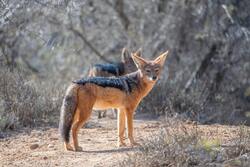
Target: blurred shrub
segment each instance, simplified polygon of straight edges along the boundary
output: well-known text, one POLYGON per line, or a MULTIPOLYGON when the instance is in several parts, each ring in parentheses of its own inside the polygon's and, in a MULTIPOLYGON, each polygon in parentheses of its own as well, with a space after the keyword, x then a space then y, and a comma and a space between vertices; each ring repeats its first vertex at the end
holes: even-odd
POLYGON ((182 92, 171 84, 167 83, 169 81, 160 81, 160 82, 156 84, 152 91, 150 92, 148 96, 147 95, 140 104, 138 108, 138 112, 148 112, 158 116, 162 115, 171 116, 169 117, 175 116, 179 116, 177 117, 182 118, 189 119, 199 121, 199 115, 203 110, 203 104, 204 106, 202 99, 199 99, 200 95, 198 92, 194 94, 191 96, 182 92))
POLYGON ((54 116, 59 113, 59 109, 62 101, 62 94, 59 87, 55 86, 55 83, 49 83, 49 81, 43 82, 38 81, 34 80, 30 81, 30 80, 26 75, 24 71, 15 69, 11 71, 11 70, 5 67, 1 67, 0 74, 0 129, 12 129, 18 126, 32 126, 39 125, 39 123, 49 123, 57 122, 57 120, 54 116))

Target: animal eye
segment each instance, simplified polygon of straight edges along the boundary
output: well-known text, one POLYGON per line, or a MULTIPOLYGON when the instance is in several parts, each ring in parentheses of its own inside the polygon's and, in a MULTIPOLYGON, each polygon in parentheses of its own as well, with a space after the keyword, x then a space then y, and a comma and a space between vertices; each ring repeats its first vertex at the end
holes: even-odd
POLYGON ((159 69, 155 69, 155 72, 159 72, 159 69))
POLYGON ((148 69, 147 70, 146 68, 146 72, 149 73, 152 71, 148 69))

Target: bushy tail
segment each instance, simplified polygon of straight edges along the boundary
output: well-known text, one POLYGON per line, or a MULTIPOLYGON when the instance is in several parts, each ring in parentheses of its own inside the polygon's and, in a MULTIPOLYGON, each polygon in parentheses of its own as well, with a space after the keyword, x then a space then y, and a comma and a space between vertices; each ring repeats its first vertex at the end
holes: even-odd
POLYGON ((64 142, 68 143, 70 138, 70 132, 73 120, 73 119, 75 112, 77 104, 77 89, 78 89, 76 85, 72 84, 67 90, 66 94, 63 100, 63 103, 61 107, 60 118, 59 127, 59 131, 62 138, 64 142))

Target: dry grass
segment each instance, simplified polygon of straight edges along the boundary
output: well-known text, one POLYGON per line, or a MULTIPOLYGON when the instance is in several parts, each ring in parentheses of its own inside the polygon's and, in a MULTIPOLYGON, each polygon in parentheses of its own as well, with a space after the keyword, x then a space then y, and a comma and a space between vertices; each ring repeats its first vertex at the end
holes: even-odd
POLYGON ((152 113, 157 116, 164 115, 172 117, 176 115, 180 118, 187 120, 188 119, 198 121, 206 121, 206 119, 200 120, 199 115, 203 112, 203 108, 204 106, 203 102, 200 98, 199 100, 200 94, 196 93, 198 94, 191 96, 180 91, 175 88, 171 85, 169 84, 167 80, 157 83, 155 86, 148 96, 147 95, 140 104, 137 110, 140 112, 145 112, 152 113))
POLYGON ((41 123, 54 123, 58 121, 54 114, 58 114, 62 99, 62 92, 60 88, 57 84, 50 81, 43 80, 42 82, 33 80, 32 82, 27 76, 24 71, 16 69, 12 71, 5 67, 6 68, 1 68, 0 73, 0 129, 13 129, 19 126, 35 126, 41 123))
POLYGON ((216 128, 211 131, 210 127, 207 129, 202 126, 191 124, 186 124, 175 119, 168 119, 166 125, 156 134, 152 134, 152 138, 148 139, 143 145, 137 153, 133 154, 129 154, 127 159, 120 163, 120 166, 143 167, 151 166, 154 167, 163 167, 167 166, 172 167, 204 166, 213 166, 232 165, 237 162, 241 166, 246 166, 250 165, 250 159, 244 157, 249 157, 248 154, 250 147, 249 143, 250 139, 249 130, 245 126, 234 127, 233 130, 228 129, 228 134, 223 134, 216 128), (234 131, 236 133, 232 136, 228 137, 229 134, 232 135, 234 131))

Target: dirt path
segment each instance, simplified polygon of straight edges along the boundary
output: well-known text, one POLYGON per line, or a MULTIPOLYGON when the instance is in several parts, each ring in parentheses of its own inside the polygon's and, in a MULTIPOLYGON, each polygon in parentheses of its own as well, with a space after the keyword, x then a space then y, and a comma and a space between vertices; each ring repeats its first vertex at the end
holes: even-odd
MULTIPOLYGON (((108 118, 98 120, 94 118, 90 120, 87 128, 82 128, 79 134, 79 140, 80 146, 82 146, 84 151, 78 152, 64 151, 62 143, 59 138, 58 129, 49 127, 32 130, 26 129, 13 135, 13 133, 10 138, 0 139, 0 166, 37 166, 80 166, 111 166, 124 158, 127 153, 134 152, 137 148, 124 147, 122 148, 117 148, 116 143, 117 135, 116 124, 116 120, 108 118), (29 148, 32 146, 38 144, 38 147, 34 149, 29 148)), ((159 126, 159 122, 156 120, 135 120, 135 136, 138 141, 145 139, 153 132, 156 131, 159 126)))
MULTIPOLYGON (((117 135, 116 124, 116 120, 108 118, 97 120, 95 116, 90 121, 87 128, 82 128, 79 134, 79 140, 80 146, 82 146, 84 151, 78 152, 64 151, 62 143, 59 138, 58 129, 49 127, 32 130, 28 129, 24 129, 21 133, 19 132, 6 138, 0 140, 0 166, 38 166, 36 167, 45 166, 71 166, 80 167, 85 166, 89 167, 94 166, 113 166, 126 157, 127 154, 135 152, 138 148, 122 147, 124 148, 117 148, 116 143, 117 135), (38 144, 37 148, 31 150, 30 146, 38 144)), ((135 130, 135 137, 138 142, 146 139, 159 130, 161 125, 159 120, 150 120, 143 118, 134 120, 135 130)), ((231 136, 237 134, 238 127, 215 125, 209 126, 203 125, 199 125, 198 130, 202 132, 205 136, 216 137, 220 136, 224 140, 230 140, 231 136)), ((194 130, 192 125, 187 124, 184 128, 191 130, 194 130)), ((178 127, 169 127, 175 129, 178 127)))

